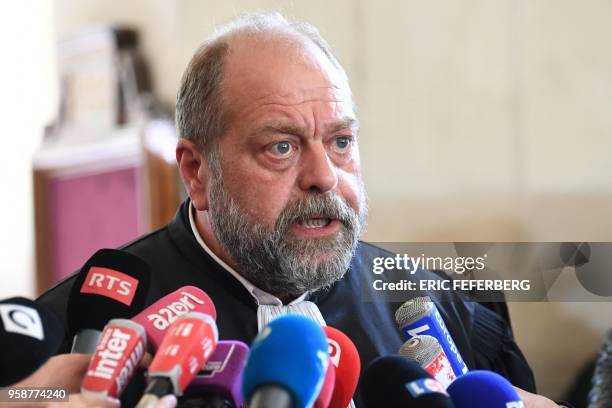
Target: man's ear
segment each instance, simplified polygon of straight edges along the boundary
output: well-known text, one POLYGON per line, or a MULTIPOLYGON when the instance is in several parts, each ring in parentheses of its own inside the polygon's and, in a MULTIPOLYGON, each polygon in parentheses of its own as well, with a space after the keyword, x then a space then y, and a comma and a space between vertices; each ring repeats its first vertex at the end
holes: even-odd
POLYGON ((208 191, 209 169, 207 161, 194 143, 188 139, 180 138, 177 143, 176 150, 176 158, 178 167, 187 192, 192 201, 195 208, 200 211, 208 210, 208 191))

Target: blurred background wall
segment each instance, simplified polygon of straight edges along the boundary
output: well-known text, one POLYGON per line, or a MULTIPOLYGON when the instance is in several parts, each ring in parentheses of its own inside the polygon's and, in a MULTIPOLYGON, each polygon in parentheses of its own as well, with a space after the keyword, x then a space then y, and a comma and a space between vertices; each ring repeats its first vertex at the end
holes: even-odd
MULTIPOLYGON (((5 98, 0 98, 5 131, 1 143, 2 208, 7 232, 0 242, 4 263, 0 298, 18 293, 33 296, 33 235, 29 160, 41 138, 42 126, 53 117, 57 101, 55 43, 60 39, 97 24, 124 23, 139 30, 144 53, 151 65, 153 84, 162 103, 171 108, 183 69, 197 46, 216 25, 241 12, 275 9, 317 25, 347 70, 359 109, 362 164, 371 207, 366 239, 373 241, 612 241, 612 128, 612 49, 608 40, 612 37, 612 3, 604 0, 464 0, 406 1, 324 0, 298 1, 112 0, 14 2, 2 16, 3 64, 0 79, 5 98)), ((536 373, 541 393, 560 398, 582 364, 598 350, 603 332, 612 325, 610 303, 514 303, 510 305, 516 336, 536 373)))
POLYGON ((0 119, 2 126, 0 141, 0 185, 1 191, 0 210, 3 215, 3 232, 0 237, 0 256, 2 260, 0 292, 0 298, 17 295, 34 296, 34 240, 32 178, 31 162, 33 153, 41 143, 44 126, 52 120, 57 110, 57 90, 55 18, 53 3, 44 1, 27 1, 1 5, 0 18, 0 51, 2 58, 0 65, 0 119))

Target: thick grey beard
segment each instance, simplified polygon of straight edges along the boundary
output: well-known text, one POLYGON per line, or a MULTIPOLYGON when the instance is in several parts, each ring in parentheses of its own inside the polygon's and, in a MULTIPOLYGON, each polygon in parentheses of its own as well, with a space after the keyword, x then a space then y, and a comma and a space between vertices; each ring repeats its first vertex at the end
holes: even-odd
POLYGON ((210 186, 210 200, 209 213, 213 232, 220 243, 237 265, 239 273, 256 286, 278 297, 298 296, 306 292, 327 288, 343 277, 349 267, 365 222, 367 208, 363 184, 360 185, 359 214, 335 193, 311 194, 298 201, 289 203, 281 212, 272 230, 251 219, 250 215, 242 209, 223 187, 222 178, 213 175, 210 186), (338 234, 329 238, 296 238, 289 233, 290 224, 315 217, 337 219, 343 224, 338 234))

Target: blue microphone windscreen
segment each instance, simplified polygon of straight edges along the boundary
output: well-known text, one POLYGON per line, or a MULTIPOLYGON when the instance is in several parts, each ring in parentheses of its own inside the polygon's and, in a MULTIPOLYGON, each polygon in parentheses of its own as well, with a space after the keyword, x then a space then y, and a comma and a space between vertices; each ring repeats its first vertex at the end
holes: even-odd
POLYGON ((385 407, 390 408, 403 408, 408 407, 419 408, 424 407, 437 408, 453 408, 454 406, 443 387, 415 362, 399 356, 383 356, 372 361, 365 370, 362 376, 360 388, 366 407, 371 408, 385 407))
POLYGON ((243 375, 243 395, 248 402, 260 386, 269 385, 275 385, 283 388, 291 394, 296 408, 310 407, 316 399, 321 388, 329 362, 327 337, 319 325, 306 317, 293 314, 289 314, 277 318, 264 327, 252 344, 243 375))
POLYGON ((520 398, 510 382, 502 376, 494 372, 482 370, 474 370, 458 378, 449 386, 447 390, 457 408, 497 408, 518 407, 522 406, 520 398))

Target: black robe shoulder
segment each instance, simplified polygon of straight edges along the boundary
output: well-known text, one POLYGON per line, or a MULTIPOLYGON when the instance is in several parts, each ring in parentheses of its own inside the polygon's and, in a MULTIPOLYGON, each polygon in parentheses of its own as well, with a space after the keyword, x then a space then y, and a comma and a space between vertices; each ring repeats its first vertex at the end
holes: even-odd
MULTIPOLYGON (((202 289, 210 296, 216 307, 219 338, 241 340, 249 345, 257 333, 257 306, 251 296, 243 286, 208 255, 197 242, 190 228, 188 214, 188 201, 184 201, 174 219, 166 226, 125 245, 121 248, 146 260, 151 266, 151 282, 146 304, 150 305, 163 296, 186 285, 192 285, 202 289)), ((360 355, 363 369, 370 361, 379 356, 397 353, 404 340, 394 321, 394 313, 401 304, 381 301, 365 301, 361 295, 365 285, 371 284, 374 276, 369 269, 374 257, 387 256, 391 254, 373 245, 360 242, 350 268, 343 279, 336 283, 328 290, 312 294, 309 300, 317 304, 327 324, 344 332, 355 343, 360 355)), ((531 370, 514 339, 505 303, 498 303, 493 307, 454 298, 447 301, 436 301, 437 307, 469 369, 485 369, 500 373, 516 386, 535 393, 535 381, 531 370)), ((66 321, 67 300, 74 280, 74 274, 41 295, 38 301, 53 310, 66 321)), ((420 278, 443 279, 432 272, 419 270, 420 278)), ((362 406, 358 392, 354 399, 357 406, 362 406)), ((67 351, 70 339, 66 339, 63 351, 67 351)))

